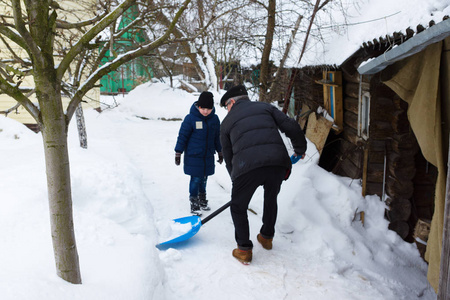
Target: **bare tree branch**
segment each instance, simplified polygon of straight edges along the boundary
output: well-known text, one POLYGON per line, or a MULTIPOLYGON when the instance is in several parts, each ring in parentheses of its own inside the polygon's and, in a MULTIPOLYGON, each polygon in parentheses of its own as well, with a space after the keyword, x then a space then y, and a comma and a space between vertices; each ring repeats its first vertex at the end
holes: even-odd
POLYGON ((85 34, 81 38, 70 50, 63 59, 57 69, 57 79, 61 80, 65 72, 74 58, 82 52, 84 47, 90 43, 97 35, 105 29, 113 22, 117 19, 129 8, 134 4, 135 4, 136 0, 126 0, 94 26, 85 34))
POLYGON ((83 97, 95 84, 103 76, 116 69, 123 64, 143 55, 160 46, 169 39, 170 35, 174 30, 176 24, 184 11, 192 0, 185 0, 184 2, 177 12, 164 34, 159 38, 153 42, 143 45, 137 49, 128 52, 120 56, 111 62, 104 65, 94 72, 77 91, 68 105, 66 117, 68 123, 70 121, 78 105, 83 97))

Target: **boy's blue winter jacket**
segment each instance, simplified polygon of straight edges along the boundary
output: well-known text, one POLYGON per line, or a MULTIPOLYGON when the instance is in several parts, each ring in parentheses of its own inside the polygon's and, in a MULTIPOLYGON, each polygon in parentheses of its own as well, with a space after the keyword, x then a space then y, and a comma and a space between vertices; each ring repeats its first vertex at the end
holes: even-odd
POLYGON ((202 177, 214 174, 215 170, 214 155, 216 151, 221 153, 222 149, 220 142, 220 122, 218 117, 215 113, 215 107, 208 116, 204 117, 196 107, 197 101, 191 106, 190 113, 184 119, 181 125, 177 141, 175 148, 175 152, 184 153, 184 170, 185 174, 197 177, 202 177))

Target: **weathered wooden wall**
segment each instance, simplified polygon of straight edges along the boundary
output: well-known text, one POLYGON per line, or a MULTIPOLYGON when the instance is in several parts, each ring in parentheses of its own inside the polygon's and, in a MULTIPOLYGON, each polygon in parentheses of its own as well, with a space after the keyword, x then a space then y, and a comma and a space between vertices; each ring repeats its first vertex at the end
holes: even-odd
POLYGON ((408 104, 400 99, 396 94, 380 81, 379 76, 362 77, 363 82, 359 83, 361 78, 344 72, 344 131, 339 153, 341 159, 339 167, 334 170, 337 174, 354 178, 363 178, 364 149, 368 149, 368 154, 366 184, 366 194, 376 194, 387 199, 386 203, 389 207, 385 215, 390 222, 389 228, 395 231, 403 238, 412 241, 415 225, 419 219, 426 220, 431 219, 434 199, 433 195, 435 180, 433 167, 427 163, 426 167, 418 165, 418 160, 424 163, 417 141, 410 126, 407 115, 408 104), (369 92, 370 96, 370 115, 369 138, 365 140, 358 136, 358 102, 360 83, 362 93, 369 92))
MULTIPOLYGON (((437 174, 436 168, 427 162, 421 152, 409 122, 407 114, 408 105, 380 81, 380 74, 361 77, 357 71, 358 66, 369 59, 381 55, 393 45, 399 45, 425 29, 419 24, 415 32, 410 28, 406 28, 406 35, 395 31, 392 36, 380 37, 362 44, 361 48, 339 66, 343 76, 344 129, 338 133, 331 131, 322 153, 319 164, 336 174, 362 180, 364 194, 378 194, 387 203, 386 217, 390 222, 389 228, 395 231, 405 240, 413 242, 419 238, 426 242, 430 222, 434 209, 434 192, 437 174), (370 120, 368 137, 362 137, 358 135, 359 98, 366 92, 370 95, 370 120), (322 163, 325 156, 327 163, 322 163)), ((299 75, 295 82, 296 100, 297 104, 306 103, 314 112, 318 106, 323 106, 323 96, 322 87, 314 81, 321 79, 320 72, 329 67, 324 65, 321 69, 314 67, 299 69, 299 75)), ((425 249, 424 243, 416 243, 422 256, 425 249)), ((434 25, 434 21, 429 23, 430 27, 434 25)))

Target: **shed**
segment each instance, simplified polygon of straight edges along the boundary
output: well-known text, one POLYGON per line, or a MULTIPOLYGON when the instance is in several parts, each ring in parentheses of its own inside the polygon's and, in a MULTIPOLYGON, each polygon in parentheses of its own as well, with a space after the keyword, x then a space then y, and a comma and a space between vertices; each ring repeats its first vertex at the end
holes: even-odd
POLYGON ((448 236, 443 236, 444 218, 449 217, 444 215, 445 206, 450 126, 450 21, 447 16, 447 19, 435 25, 431 23, 428 29, 420 32, 404 43, 358 68, 358 72, 363 75, 374 76, 379 76, 381 82, 388 86, 397 95, 408 104, 407 115, 412 131, 417 139, 420 150, 427 161, 437 168, 437 177, 434 200, 434 211, 432 216, 431 229, 427 245, 426 258, 429 263, 428 279, 437 291, 439 280, 439 272, 443 239, 448 239, 448 236))
POLYGON ((440 259, 443 236, 445 193, 447 173, 447 158, 450 127, 450 20, 447 16, 436 24, 431 20, 427 28, 419 25, 414 29, 406 28, 406 35, 398 32, 363 43, 360 48, 339 65, 307 66, 294 71, 295 81, 291 99, 295 99, 295 106, 285 101, 285 110, 291 109, 302 124, 308 121, 313 113, 318 120, 317 107, 324 107, 334 120, 326 140, 316 145, 321 152, 320 165, 336 174, 361 180, 364 194, 377 194, 389 206, 385 216, 390 222, 389 228, 395 231, 406 241, 417 244, 418 249, 429 263, 428 279, 433 287, 438 291, 440 259))

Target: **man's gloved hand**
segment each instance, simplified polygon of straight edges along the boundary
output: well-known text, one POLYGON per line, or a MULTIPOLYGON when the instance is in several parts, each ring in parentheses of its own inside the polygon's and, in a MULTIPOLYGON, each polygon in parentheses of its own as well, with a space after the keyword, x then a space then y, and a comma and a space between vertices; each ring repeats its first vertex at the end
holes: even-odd
POLYGON ((178 167, 180 165, 181 157, 181 153, 176 152, 175 155, 175 163, 178 167))
POLYGON ((223 162, 223 156, 222 152, 220 152, 218 153, 219 159, 216 161, 220 164, 224 163, 223 162))
POLYGON ((289 158, 291 159, 291 163, 294 164, 298 162, 299 160, 304 158, 305 157, 305 153, 301 155, 299 155, 295 153, 289 158))

